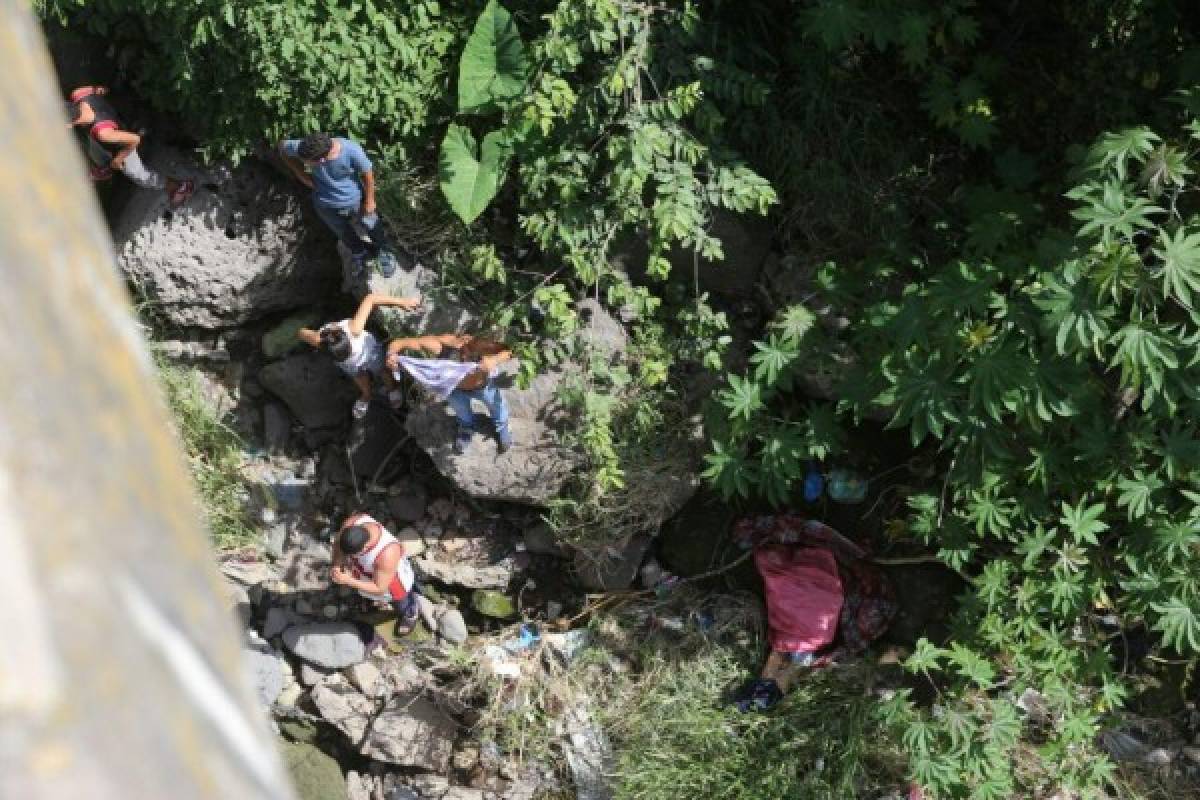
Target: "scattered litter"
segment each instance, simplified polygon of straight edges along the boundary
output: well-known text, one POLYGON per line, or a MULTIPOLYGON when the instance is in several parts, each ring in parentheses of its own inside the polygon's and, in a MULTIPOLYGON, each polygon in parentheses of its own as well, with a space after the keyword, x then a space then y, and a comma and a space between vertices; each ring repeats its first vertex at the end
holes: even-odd
POLYGON ((581 650, 585 648, 589 642, 590 636, 588 630, 584 628, 580 628, 563 633, 548 633, 543 636, 546 645, 567 663, 571 662, 581 650))
POLYGON ((803 495, 806 502, 812 503, 820 499, 825 487, 824 477, 815 464, 811 463, 805 476, 803 487, 803 495))
POLYGON ((518 678, 522 672, 519 664, 511 660, 509 654, 501 647, 494 645, 488 645, 483 651, 479 661, 482 670, 487 674, 494 677, 509 678, 518 678))
POLYGON ((535 626, 525 624, 521 624, 518 637, 504 642, 502 646, 505 650, 514 655, 529 649, 530 647, 541 639, 540 633, 535 626))
POLYGON ((826 487, 827 495, 836 502, 846 504, 854 504, 862 502, 866 497, 868 486, 866 479, 848 469, 833 469, 829 474, 826 487))

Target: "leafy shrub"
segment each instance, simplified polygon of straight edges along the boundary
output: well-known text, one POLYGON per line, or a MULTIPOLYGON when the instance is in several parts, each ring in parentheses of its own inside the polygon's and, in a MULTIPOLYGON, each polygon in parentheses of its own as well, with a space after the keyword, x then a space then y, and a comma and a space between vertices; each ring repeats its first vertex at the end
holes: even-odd
POLYGON ((238 434, 223 422, 205 397, 195 372, 160 361, 158 365, 158 375, 179 434, 190 472, 197 491, 200 508, 216 547, 220 549, 232 549, 252 543, 256 536, 245 511, 247 492, 240 474, 242 442, 238 434))
MULTIPOLYGON (((939 796, 1000 798, 1057 787, 1094 796, 1111 777, 1112 767, 1091 745, 1106 715, 1121 707, 1127 693, 1109 655, 1109 635, 1096 620, 1104 612, 1126 627, 1144 624, 1158 634, 1161 645, 1194 658, 1200 651, 1200 575, 1193 563, 1200 541, 1200 453, 1195 438, 1197 359, 1189 355, 1200 338, 1192 297, 1200 279, 1200 245, 1185 147, 1142 127, 1102 136, 1079 169, 1083 181, 1070 191, 1074 234, 1038 223, 1029 196, 978 186, 960 257, 942 266, 919 264, 907 272, 876 264, 872 279, 853 269, 825 275, 829 294, 848 304, 858 324, 839 340, 853 355, 839 391, 844 419, 882 410, 918 444, 932 440, 947 462, 945 481, 909 496, 908 533, 972 579, 974 591, 963 607, 955 642, 946 649, 922 642, 908 668, 933 675, 954 691, 930 718, 902 696, 889 713, 902 729, 917 779, 939 796), (1048 700, 1047 722, 1027 731, 1013 702, 1026 689, 1039 690, 1048 700), (1041 766, 1018 771, 1015 754, 1033 739, 1041 766), (898 278, 903 288, 896 295, 880 289, 898 278)), ((726 422, 709 458, 709 476, 727 496, 761 490, 775 503, 786 503, 803 459, 836 451, 830 416, 784 403, 792 380, 838 341, 803 308, 792 308, 756 348, 753 373, 733 377, 717 398, 726 422)), ((1194 137, 1200 125, 1189 120, 1185 133, 1194 137)))

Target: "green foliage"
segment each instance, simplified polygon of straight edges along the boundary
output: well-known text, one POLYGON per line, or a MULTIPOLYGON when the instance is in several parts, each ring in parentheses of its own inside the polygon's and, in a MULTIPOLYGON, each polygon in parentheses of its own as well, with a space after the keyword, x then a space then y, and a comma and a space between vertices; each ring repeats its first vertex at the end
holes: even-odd
POLYGON ((477 146, 475 139, 467 128, 452 123, 441 145, 440 170, 442 190, 453 211, 466 223, 473 222, 485 209, 497 192, 503 173, 507 151, 502 133, 494 131, 485 135, 481 147, 477 146))
POLYGON ((501 102, 514 99, 525 90, 527 67, 525 48, 511 15, 495 0, 489 0, 466 44, 459 66, 458 97, 458 112, 479 112, 493 109, 501 102))
POLYGON ((785 506, 802 474, 801 459, 817 456, 807 432, 883 411, 918 444, 927 441, 944 453, 941 485, 910 496, 906 529, 973 581, 952 642, 944 648, 922 643, 907 664, 912 671, 929 674, 945 692, 931 715, 901 693, 888 707, 888 718, 902 736, 917 781, 940 798, 1029 796, 1046 786, 1094 797, 1112 780, 1113 767, 1091 744, 1105 717, 1125 696, 1097 618, 1101 611, 1157 632, 1161 646, 1195 659, 1200 654, 1199 485, 1200 450, 1191 421, 1200 413, 1194 346, 1200 339, 1200 321, 1192 307, 1198 246, 1187 159, 1167 170, 1145 168, 1165 148, 1185 149, 1140 127, 1098 138, 1081 170, 1082 182, 1067 193, 1077 231, 1066 249, 1052 227, 982 244, 964 229, 962 254, 940 265, 917 261, 888 292, 855 269, 837 270, 822 290, 860 311, 858 324, 839 336, 816 325, 802 305, 783 313, 800 321, 792 338, 780 333, 780 317, 755 348, 749 369, 716 393, 707 478, 727 496, 759 496, 785 506), (843 347, 838 414, 812 412, 780 388, 843 347), (1030 731, 1013 706, 1026 687, 1046 697, 1046 721, 1030 731))
POLYGON ((245 512, 247 492, 240 472, 242 443, 240 437, 220 419, 204 396, 195 372, 161 362, 158 366, 158 374, 182 442, 183 448, 200 503, 200 509, 216 547, 220 549, 232 549, 252 543, 256 535, 245 512))

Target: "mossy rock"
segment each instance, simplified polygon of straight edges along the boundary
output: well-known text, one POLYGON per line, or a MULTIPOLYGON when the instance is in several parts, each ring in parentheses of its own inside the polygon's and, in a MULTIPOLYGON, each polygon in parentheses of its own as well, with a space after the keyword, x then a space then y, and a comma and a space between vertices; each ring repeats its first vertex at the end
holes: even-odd
POLYGON ((498 619, 511 619, 516 617, 517 609, 512 599, 500 592, 488 590, 476 590, 472 595, 471 604, 476 611, 486 616, 498 619))
POLYGON ((309 311, 291 315, 263 334, 261 338, 261 345, 264 356, 269 359, 275 359, 285 354, 300 342, 295 335, 300 328, 314 326, 318 321, 318 316, 313 312, 309 311))
POLYGON ((336 760, 311 744, 295 742, 282 744, 283 757, 294 787, 296 796, 300 800, 327 800, 346 797, 346 785, 344 776, 336 760))
POLYGON ((298 719, 283 719, 278 721, 278 726, 281 732, 289 742, 311 744, 315 743, 319 733, 316 723, 310 720, 298 719))

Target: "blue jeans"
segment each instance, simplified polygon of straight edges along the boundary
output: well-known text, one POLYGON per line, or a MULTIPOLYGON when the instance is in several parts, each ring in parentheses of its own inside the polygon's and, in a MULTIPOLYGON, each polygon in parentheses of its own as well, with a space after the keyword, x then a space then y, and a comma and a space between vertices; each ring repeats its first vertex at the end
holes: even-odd
POLYGON ((480 400, 487 408, 498 434, 506 434, 508 427, 509 411, 501 390, 489 381, 483 388, 469 391, 456 388, 446 399, 459 421, 460 427, 474 428, 475 415, 471 407, 472 398, 480 400))
POLYGON ((373 223, 369 226, 363 221, 359 207, 341 208, 330 208, 314 204, 319 217, 348 249, 356 259, 373 258, 382 250, 388 247, 388 242, 382 222, 378 214, 373 215, 373 223), (367 233, 370 241, 364 241, 359 234, 359 226, 367 233))

